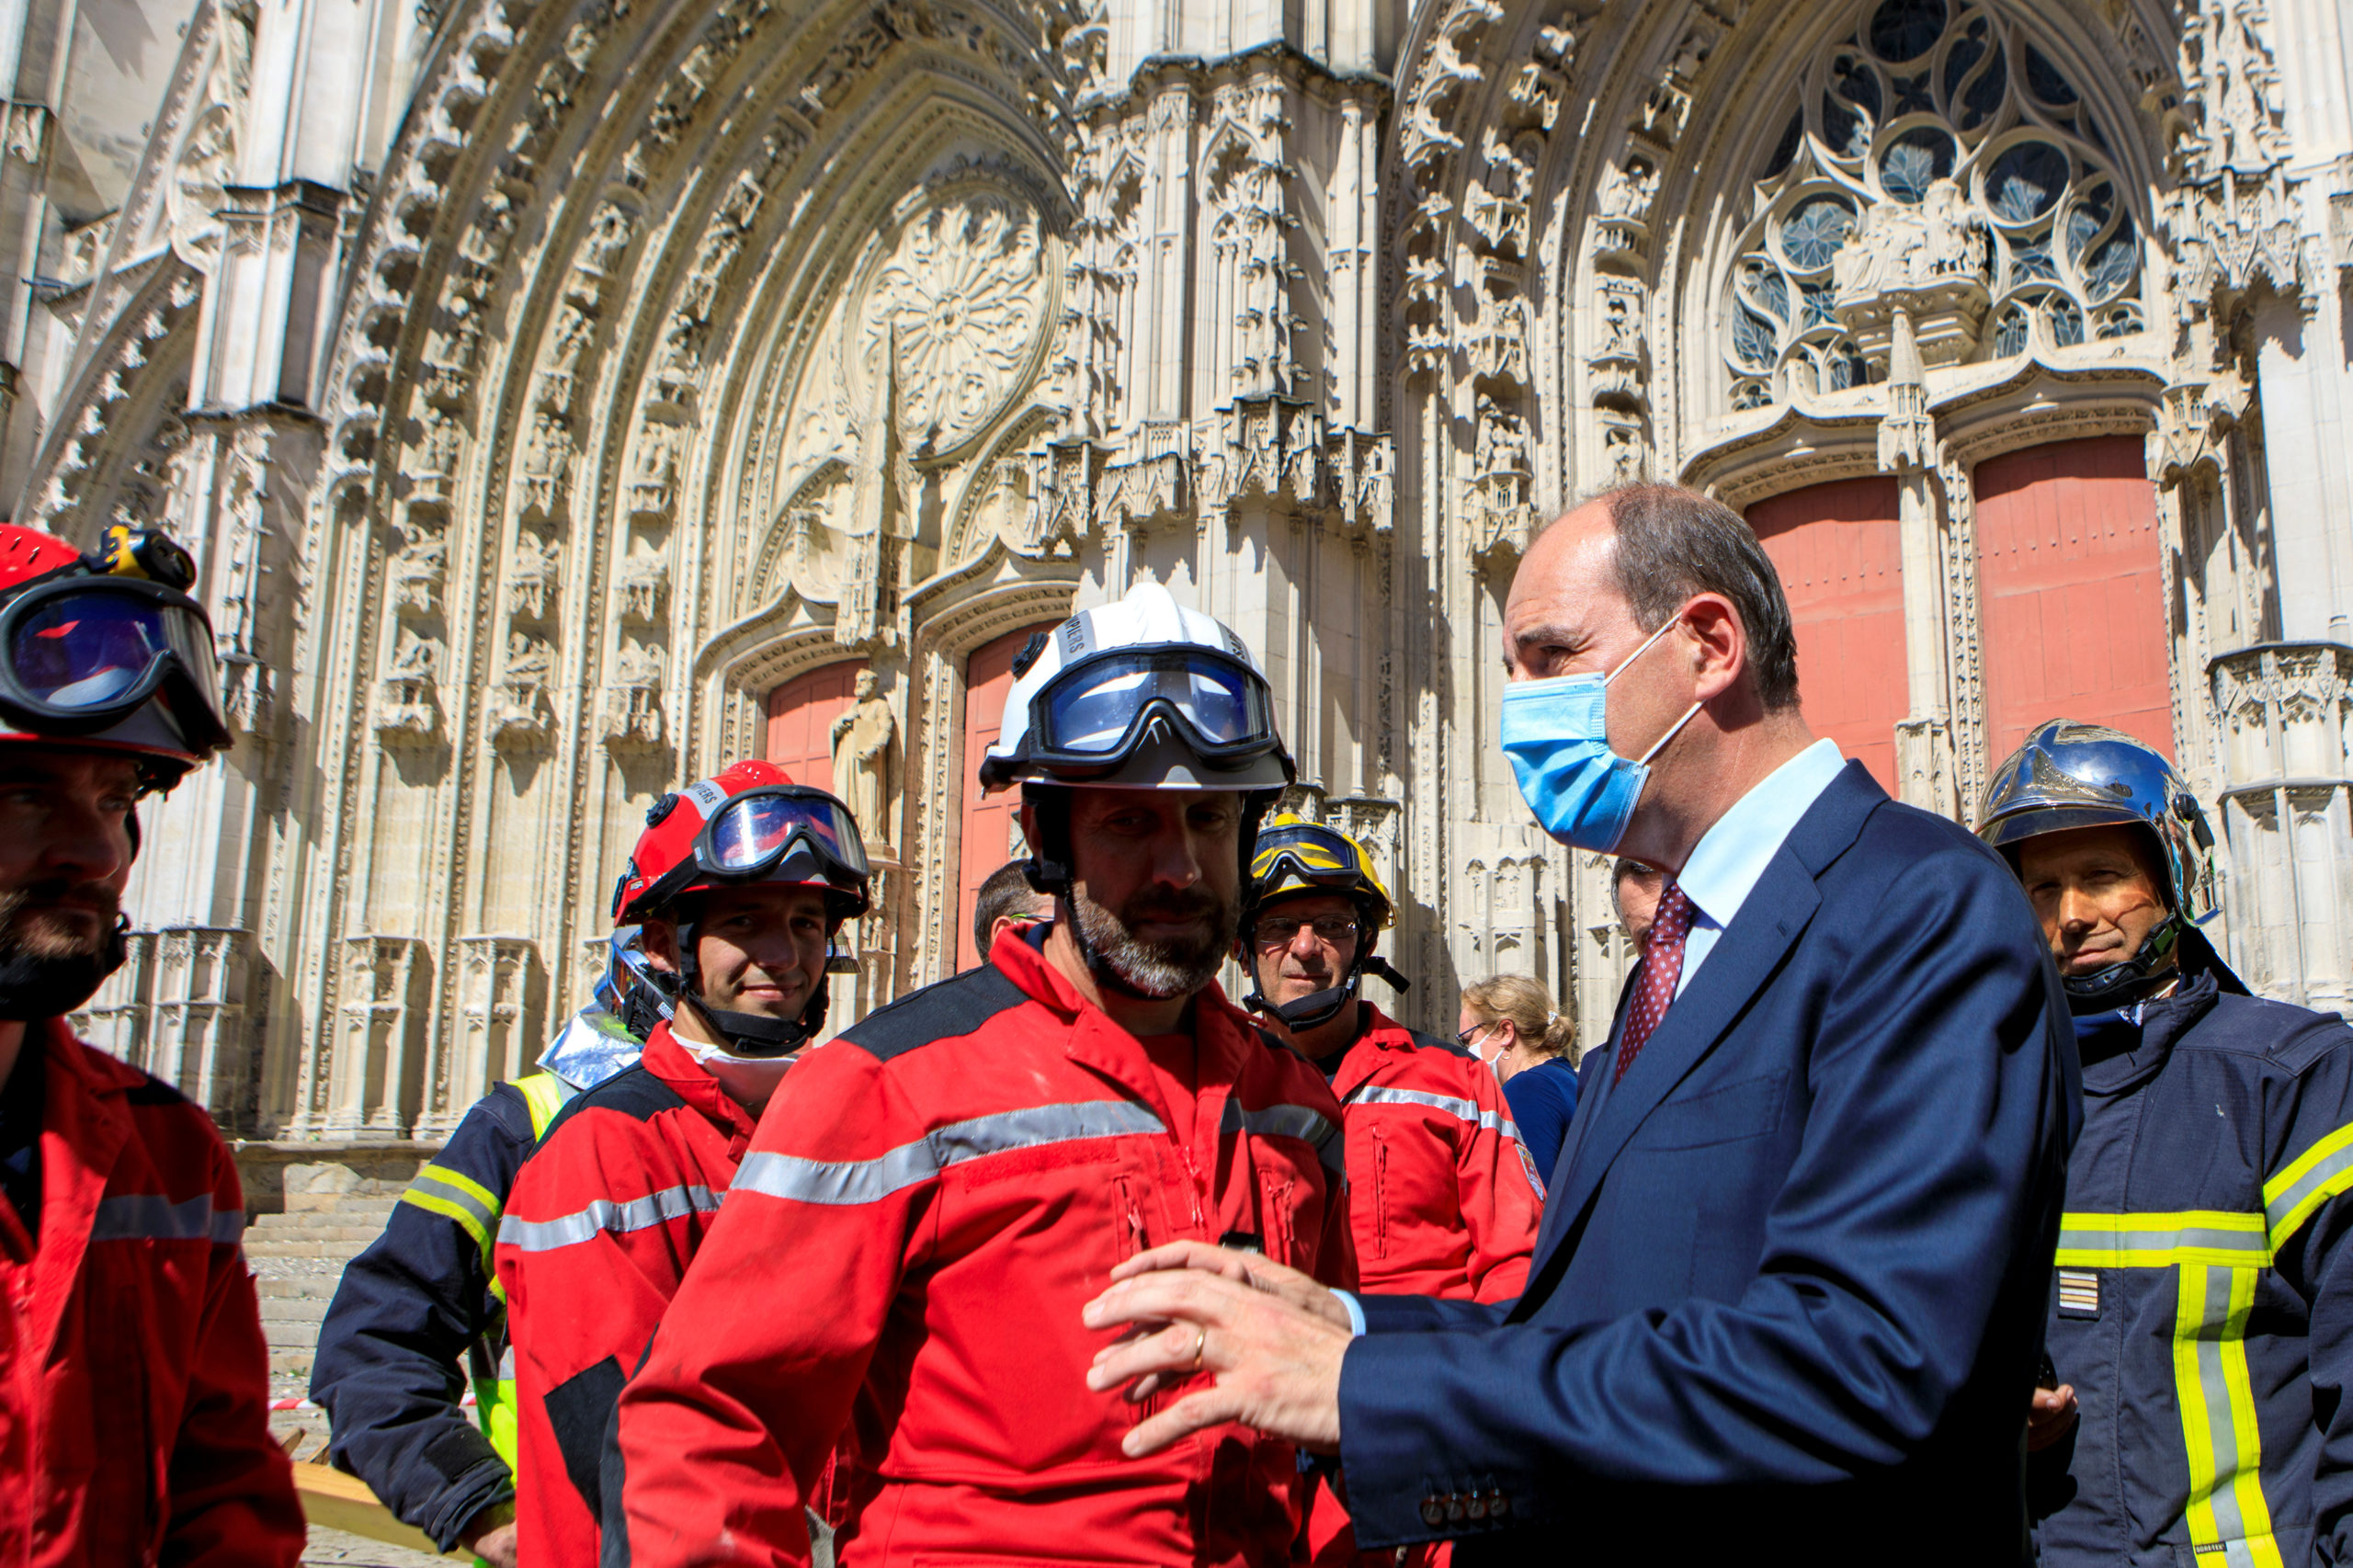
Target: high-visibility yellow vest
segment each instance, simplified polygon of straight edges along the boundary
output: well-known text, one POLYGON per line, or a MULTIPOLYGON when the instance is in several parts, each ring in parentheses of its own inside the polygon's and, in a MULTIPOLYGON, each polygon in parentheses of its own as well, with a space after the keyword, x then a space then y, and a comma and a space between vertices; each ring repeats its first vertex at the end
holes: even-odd
MULTIPOLYGON (((510 1343, 503 1347, 494 1380, 476 1380, 475 1384, 478 1423, 512 1473, 516 1465, 518 1446, 514 1353, 510 1343)), ((537 1073, 516 1082, 514 1085, 523 1096, 528 1105, 535 1142, 543 1135, 562 1107, 576 1091, 563 1080, 548 1073, 537 1073)), ((487 1227, 487 1237, 494 1244, 503 1199, 492 1211, 487 1227)), ((485 1266, 496 1290, 490 1245, 483 1246, 485 1266)))

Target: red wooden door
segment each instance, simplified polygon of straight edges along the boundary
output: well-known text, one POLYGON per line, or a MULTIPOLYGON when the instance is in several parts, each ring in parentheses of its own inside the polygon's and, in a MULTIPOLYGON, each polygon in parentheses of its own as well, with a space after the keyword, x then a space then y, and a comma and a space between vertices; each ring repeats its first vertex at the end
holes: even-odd
POLYGON ((1975 468, 1976 517, 1989 744, 1993 761, 2009 756, 2035 725, 2059 716, 2111 726, 2172 754, 2167 629, 2163 599, 2154 494, 2139 437, 2113 437, 2044 445, 1987 460, 1975 468))
POLYGON ((1909 707, 1901 573, 1901 548, 1897 483, 1893 478, 1875 477, 1809 486, 1754 503, 1745 514, 1781 579, 1795 625, 1800 697, 1805 717, 1815 735, 1836 740, 1844 755, 1861 761, 1891 793, 1896 789, 1894 728, 1909 707))
MULTIPOLYGON (((865 659, 851 659, 827 665, 805 673, 772 689, 767 699, 767 759, 790 774, 795 782, 832 791, 834 788, 830 729, 835 718, 853 705, 855 676, 869 666, 865 659)), ((859 824, 870 843, 881 838, 876 824, 859 824)))
POLYGON ((981 883, 1007 860, 1021 791, 1017 788, 984 796, 977 778, 982 757, 1001 733, 1005 704, 1013 682, 1011 664, 1039 627, 1026 627, 1004 635, 973 651, 967 662, 961 785, 965 791, 959 867, 956 939, 960 968, 969 968, 980 962, 971 929, 981 883))

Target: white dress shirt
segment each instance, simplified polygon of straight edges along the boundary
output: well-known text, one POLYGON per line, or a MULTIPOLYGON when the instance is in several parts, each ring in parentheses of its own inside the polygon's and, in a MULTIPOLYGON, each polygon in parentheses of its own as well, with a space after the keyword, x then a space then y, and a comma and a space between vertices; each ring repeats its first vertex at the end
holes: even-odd
POLYGON ((1794 826, 1846 767, 1836 743, 1824 738, 1815 742, 1753 787, 1702 835, 1676 880, 1693 906, 1692 923, 1687 937, 1677 995, 1688 986, 1794 826))

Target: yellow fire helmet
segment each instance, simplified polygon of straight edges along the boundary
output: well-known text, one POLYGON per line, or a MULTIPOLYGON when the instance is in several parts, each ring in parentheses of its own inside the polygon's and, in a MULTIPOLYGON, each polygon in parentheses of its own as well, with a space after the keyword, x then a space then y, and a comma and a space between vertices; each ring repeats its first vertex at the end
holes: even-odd
POLYGON ((1313 1028, 1335 1017, 1355 995, 1363 973, 1372 972, 1401 992, 1410 985, 1403 975, 1372 950, 1380 932, 1392 924, 1393 902, 1364 847, 1347 834, 1287 812, 1266 824, 1256 837, 1240 926, 1243 959, 1254 983, 1244 1006, 1279 1019, 1290 1028, 1313 1028), (1298 893, 1331 893, 1351 898, 1358 910, 1361 927, 1354 958, 1340 985, 1279 1006, 1264 996, 1257 985, 1256 939, 1259 913, 1266 903, 1298 893))

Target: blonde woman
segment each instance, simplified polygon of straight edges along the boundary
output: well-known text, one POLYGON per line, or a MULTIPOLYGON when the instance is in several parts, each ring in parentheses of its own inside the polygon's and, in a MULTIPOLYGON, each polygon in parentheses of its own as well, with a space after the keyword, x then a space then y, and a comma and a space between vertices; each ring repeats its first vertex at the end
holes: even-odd
POLYGON ((1549 1186, 1578 1096, 1574 1018, 1553 1011, 1552 996, 1542 983, 1528 976, 1505 973, 1473 984, 1463 991, 1456 1038, 1496 1072, 1524 1144, 1549 1186))

